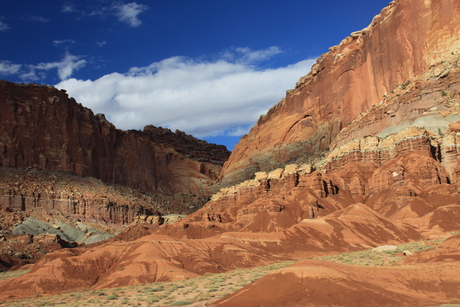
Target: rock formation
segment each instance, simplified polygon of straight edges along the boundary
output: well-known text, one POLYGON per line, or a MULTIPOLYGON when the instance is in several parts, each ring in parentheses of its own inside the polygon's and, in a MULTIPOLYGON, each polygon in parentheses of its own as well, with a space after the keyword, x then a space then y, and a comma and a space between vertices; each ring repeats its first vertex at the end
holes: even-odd
MULTIPOLYGON (((430 67, 452 59, 460 54, 460 41, 458 37, 460 6, 458 0, 439 1, 439 0, 427 1, 406 0, 392 2, 377 15, 368 27, 347 37, 337 46, 331 47, 329 52, 320 57, 310 73, 297 82, 295 89, 288 91, 285 98, 259 119, 248 135, 244 136, 234 149, 219 178, 224 185, 232 185, 251 178, 256 171, 267 171, 302 156, 306 159, 317 157, 322 151, 327 150, 342 128, 346 127, 357 117, 382 101, 386 95, 400 86, 405 88, 409 80, 427 71, 430 67)), ((382 130, 397 123, 401 118, 391 116, 379 124, 374 131, 382 130)), ((440 69, 438 77, 445 77, 449 72, 440 69)), ((444 93, 449 93, 447 83, 444 93)))
POLYGON ((94 115, 91 111, 67 96, 65 91, 46 86, 23 85, 0 81, 0 103, 2 110, 0 117, 0 166, 15 167, 30 167, 42 170, 54 170, 98 178, 107 183, 115 183, 148 192, 154 192, 158 194, 184 194, 207 195, 211 193, 211 183, 218 176, 222 162, 229 156, 225 147, 206 143, 180 132, 173 133, 166 129, 148 126, 142 131, 122 131, 117 129, 100 114, 94 115))
MULTIPOLYGON (((420 238, 417 232, 405 229, 404 225, 394 224, 363 205, 358 205, 341 212, 337 216, 315 220, 305 220, 292 227, 276 233, 257 233, 241 232, 227 233, 206 239, 189 240, 158 234, 149 235, 130 242, 111 242, 95 247, 87 246, 69 250, 61 250, 45 256, 35 265, 30 273, 5 283, 0 283, 0 300, 34 296, 38 291, 43 295, 55 294, 74 289, 116 287, 191 278, 205 273, 226 271, 230 269, 262 265, 281 260, 345 251, 357 250, 386 243, 393 244, 420 238), (378 236, 370 235, 374 231, 380 232, 378 236), (34 280, 33 285, 25 287, 30 281, 34 280)), ((177 228, 177 225, 169 225, 168 228, 177 228)))
POLYGON ((2 207, 23 212, 29 216, 37 213, 35 217, 55 223, 67 216, 78 219, 92 221, 101 225, 105 224, 108 229, 115 229, 119 226, 132 223, 135 217, 139 215, 159 215, 163 205, 146 195, 126 187, 106 185, 98 179, 50 171, 26 170, 18 168, 2 168, 0 170, 0 203, 2 207))
MULTIPOLYGON (((80 247, 72 251, 54 252, 37 263, 31 272, 7 283, 0 284, 0 299, 32 296, 37 292, 48 295, 72 289, 114 287, 188 278, 209 272, 220 272, 236 268, 260 265, 283 259, 295 259, 368 248, 385 244, 395 244, 425 238, 441 237, 460 226, 448 218, 451 214, 460 214, 458 189, 456 184, 447 182, 448 174, 435 159, 412 152, 407 152, 390 160, 379 167, 369 162, 358 162, 350 163, 327 174, 311 170, 311 166, 290 165, 267 173, 257 173, 255 178, 232 188, 224 188, 203 208, 174 224, 154 227, 153 234, 139 238, 135 241, 112 241, 97 247, 80 247), (15 291, 24 287, 30 280, 34 280, 33 286, 26 291, 15 291), (79 273, 75 280, 64 280, 65 275, 79 273), (97 271, 87 265, 97 260, 97 271), (56 291, 56 284, 62 285, 56 291), (52 275, 56 270, 60 275, 52 275)), ((365 269, 356 276, 356 281, 372 271, 365 269)), ((383 276, 390 275, 397 269, 382 272, 383 276)))
POLYGON ((433 229, 433 223, 440 223, 445 231, 451 231, 460 225, 445 218, 441 220, 438 214, 446 210, 453 213, 460 210, 457 184, 450 181, 448 172, 432 156, 419 154, 424 151, 410 150, 380 165, 365 160, 349 161, 344 165, 327 173, 311 170, 311 165, 288 165, 283 169, 277 169, 269 173, 259 172, 255 174, 255 178, 229 188, 222 188, 220 192, 215 194, 203 208, 177 223, 179 230, 163 229, 160 233, 181 237, 195 238, 227 231, 256 232, 279 232, 295 225, 304 220, 330 216, 360 202, 393 221, 400 221, 412 226, 426 236, 439 234, 433 229))
MULTIPOLYGON (((10 232, 28 217, 38 218, 50 227, 42 227, 42 234, 56 234, 66 238, 65 233, 53 232, 51 226, 62 223, 81 232, 79 223, 83 222, 98 230, 87 232, 94 234, 81 241, 93 242, 106 237, 95 235, 99 231, 112 234, 136 221, 138 216, 156 217, 172 213, 188 214, 201 207, 212 192, 212 185, 229 153, 225 147, 207 143, 179 131, 173 132, 168 129, 146 126, 144 131, 122 131, 117 129, 100 114, 95 115, 62 91, 46 86, 15 84, 0 80, 0 105, 2 109, 0 116, 0 207, 23 212, 23 216, 13 225, 2 225, 6 242, 0 249, 9 255, 21 255, 22 251, 9 242, 16 240, 10 232)), ((35 235, 40 233, 17 230, 22 234, 35 235)), ((30 252, 32 259, 44 253, 30 252)), ((32 237, 29 245, 34 246, 32 237)))
MULTIPOLYGON (((198 275, 266 264, 281 260, 308 258, 418 240, 449 238, 443 245, 422 253, 406 252, 407 258, 391 268, 359 267, 308 259, 271 274, 217 302, 213 306, 338 306, 434 305, 451 302, 459 296, 459 236, 451 233, 460 230, 460 159, 460 79, 459 0, 397 0, 389 4, 366 29, 354 33, 320 58, 309 74, 258 122, 236 147, 220 176, 220 189, 205 206, 172 224, 160 225, 160 217, 138 213, 134 223, 117 236, 97 245, 57 251, 43 257, 28 274, 0 284, 0 300, 54 294, 82 288, 96 289, 192 278, 198 275)), ((13 137, 1 139, 0 156, 3 165, 19 166, 26 161, 36 168, 55 168, 98 177, 111 182, 118 178, 122 184, 160 193, 196 192, 202 195, 211 190, 208 184, 218 173, 218 166, 223 156, 219 150, 196 148, 192 137, 148 126, 142 131, 117 131, 99 115, 95 125, 91 119, 86 125, 94 128, 84 130, 68 116, 73 124, 62 130, 71 135, 73 129, 104 135, 101 147, 83 141, 69 153, 65 143, 44 147, 20 142, 30 131, 17 119, 34 104, 9 99, 9 113, 18 123, 10 132, 13 137), (144 170, 130 171, 135 162, 159 171, 158 175, 144 170), (100 161, 93 173, 89 173, 94 161, 100 161), (149 150, 154 155, 143 155, 140 150, 149 150), (132 161, 133 147, 139 158, 132 161)), ((53 98, 54 104, 38 104, 46 113, 59 111, 57 98, 53 98)), ((35 126, 46 135, 38 140, 50 143, 49 131, 56 128, 35 126)), ((55 94, 62 102, 64 93, 47 88, 42 88, 55 94)), ((14 191, 18 185, 10 182, 4 189, 14 191)), ((20 203, 35 204, 17 193, 20 197, 20 203)), ((116 221, 119 217, 114 209, 112 216, 116 221)), ((68 200, 74 203, 75 193, 68 200)), ((57 206, 68 206, 68 201, 57 206)))

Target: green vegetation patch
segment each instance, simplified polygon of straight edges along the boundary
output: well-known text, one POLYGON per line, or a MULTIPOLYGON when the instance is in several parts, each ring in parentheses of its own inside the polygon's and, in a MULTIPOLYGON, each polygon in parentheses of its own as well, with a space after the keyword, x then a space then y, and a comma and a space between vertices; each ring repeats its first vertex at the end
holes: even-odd
POLYGON ((371 249, 347 253, 346 253, 314 258, 333 262, 365 266, 384 266, 391 265, 405 258, 407 256, 403 253, 407 251, 415 253, 434 249, 438 244, 442 243, 445 239, 440 239, 436 240, 426 241, 411 242, 397 245, 395 250, 379 252, 375 252, 371 249))

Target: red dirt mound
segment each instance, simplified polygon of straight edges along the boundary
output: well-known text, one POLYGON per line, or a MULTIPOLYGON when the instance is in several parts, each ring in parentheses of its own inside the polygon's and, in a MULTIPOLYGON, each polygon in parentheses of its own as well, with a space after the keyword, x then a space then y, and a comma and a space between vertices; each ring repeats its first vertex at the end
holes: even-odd
POLYGON ((432 212, 420 218, 404 219, 404 223, 412 226, 418 229, 422 236, 427 239, 432 239, 445 238, 450 236, 450 232, 457 231, 460 229, 460 205, 456 204, 451 204, 439 207, 432 212))
POLYGON ((421 238, 414 230, 391 222, 364 205, 358 204, 337 212, 330 216, 313 220, 305 220, 282 232, 268 233, 229 232, 205 239, 182 239, 156 234, 145 236, 131 242, 110 242, 96 246, 81 247, 70 250, 61 250, 47 255, 34 265, 33 270, 27 274, 0 284, 0 299, 15 299, 35 296, 38 291, 43 295, 50 295, 78 289, 88 288, 97 289, 111 287, 118 287, 156 282, 190 278, 209 272, 223 272, 231 269, 264 265, 282 260, 356 250, 384 244, 395 244, 421 238))
POLYGON ((428 249, 426 250, 408 257, 399 262, 401 264, 412 264, 430 262, 447 262, 460 261, 460 233, 449 238, 441 244, 432 249, 428 249))
POLYGON ((427 306, 437 304, 448 303, 460 296, 460 263, 447 263, 432 265, 421 264, 416 266, 400 266, 389 268, 363 267, 340 264, 317 260, 306 260, 272 273, 245 287, 231 295, 212 304, 211 306, 243 306, 247 307, 258 306, 270 307, 287 306, 300 306, 304 307, 313 306, 351 306, 355 307, 366 306, 427 306))
POLYGON ((0 283, 0 299, 15 299, 27 297, 35 297, 37 292, 43 295, 51 295, 79 289, 96 289, 143 284, 155 282, 179 280, 196 277, 207 272, 220 272, 230 269, 230 266, 244 266, 268 264, 267 258, 272 256, 268 253, 249 247, 244 249, 239 246, 222 240, 185 242, 181 240, 165 236, 151 236, 132 242, 119 242, 102 245, 92 248, 86 247, 62 250, 47 255, 38 262, 28 274, 0 283))

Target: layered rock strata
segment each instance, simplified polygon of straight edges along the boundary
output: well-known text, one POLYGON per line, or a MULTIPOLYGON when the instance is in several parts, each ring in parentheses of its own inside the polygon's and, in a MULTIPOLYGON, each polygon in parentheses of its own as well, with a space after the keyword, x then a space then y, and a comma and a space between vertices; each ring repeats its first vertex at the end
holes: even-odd
POLYGON ((93 222, 100 225, 101 230, 115 232, 116 229, 133 222, 137 215, 161 215, 162 205, 147 195, 125 187, 108 185, 95 178, 85 177, 52 171, 27 170, 18 168, 10 168, 0 167, 0 207, 21 212, 26 216, 33 216, 47 222, 56 223, 70 217, 84 221, 93 222))
POLYGON ((368 162, 379 166, 404 153, 411 152, 419 154, 426 157, 430 157, 439 162, 445 168, 448 173, 448 182, 456 182, 458 177, 458 166, 460 162, 459 158, 460 134, 450 129, 439 135, 420 127, 412 126, 398 133, 391 134, 385 137, 370 136, 354 139, 347 143, 339 147, 334 148, 317 167, 322 170, 329 172, 344 166, 349 163, 356 162, 368 162))
POLYGON ((380 102, 386 94, 429 69, 431 65, 442 62, 459 53, 460 41, 458 37, 460 21, 457 17, 460 13, 460 4, 458 0, 440 1, 401 0, 392 2, 377 15, 368 27, 352 34, 319 58, 309 74, 299 80, 294 89, 287 92, 285 98, 260 118, 249 134, 243 137, 224 166, 220 179, 224 185, 232 185, 251 178, 255 172, 268 170, 302 156, 313 157, 327 149, 339 132, 361 114, 380 102))
MULTIPOLYGON (((368 248, 385 244, 395 244, 424 238, 445 237, 460 226, 452 217, 460 214, 458 185, 449 181, 449 175, 439 162, 428 156, 408 151, 379 166, 369 162, 352 162, 325 173, 313 170, 310 165, 291 165, 266 173, 261 171, 252 179, 232 188, 224 188, 203 208, 172 225, 156 226, 148 230, 155 233, 130 242, 113 240, 98 247, 80 247, 74 250, 58 251, 47 256, 35 265, 33 271, 19 278, 0 284, 0 299, 11 299, 32 296, 38 292, 49 295, 74 289, 114 287, 190 278, 209 272, 220 272, 240 267, 260 265, 284 259, 295 259, 368 248), (76 278, 70 280, 65 278, 69 273, 76 278)), ((122 237, 129 238, 129 229, 122 237)), ((139 231, 137 227, 133 225, 133 231, 139 231)))
POLYGON ((94 177, 108 183, 114 183, 145 191, 163 194, 185 194, 208 195, 211 191, 211 183, 218 176, 222 162, 226 159, 229 154, 225 147, 207 143, 196 139, 181 132, 174 133, 165 129, 148 126, 142 131, 119 131, 100 114, 94 115, 91 111, 67 96, 64 90, 58 90, 53 87, 15 84, 0 80, 0 103, 2 110, 0 114, 0 166, 17 167, 31 167, 42 170, 53 170, 70 172, 76 174, 94 177), (188 157, 184 156, 185 152, 189 152, 188 157), (179 147, 177 152, 173 145, 179 147))
MULTIPOLYGON (((314 170, 311 165, 297 165, 293 164, 268 172, 257 172, 253 179, 245 181, 235 186, 223 188, 200 210, 177 222, 174 227, 160 229, 160 233, 178 237, 197 238, 210 236, 229 231, 250 232, 278 232, 295 225, 302 220, 328 216, 348 207, 360 203, 365 205, 393 221, 401 221, 417 229, 426 236, 436 236, 443 232, 433 225, 440 225, 443 231, 456 229, 460 225, 452 221, 447 215, 460 211, 458 185, 448 172, 432 155, 429 138, 422 133, 423 138, 403 138, 400 149, 394 157, 386 156, 385 149, 382 159, 378 150, 349 152, 330 161, 325 171, 314 170)), ((422 129, 412 128, 400 133, 400 137, 411 135, 411 131, 429 133, 422 129)))

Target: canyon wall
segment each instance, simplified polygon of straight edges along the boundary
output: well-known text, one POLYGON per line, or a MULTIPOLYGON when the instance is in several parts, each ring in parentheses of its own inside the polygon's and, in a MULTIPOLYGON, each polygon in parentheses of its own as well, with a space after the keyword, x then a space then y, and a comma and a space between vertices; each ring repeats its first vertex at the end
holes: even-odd
POLYGON ((229 154, 225 147, 207 143, 179 131, 174 133, 167 129, 146 126, 144 131, 124 131, 116 129, 114 125, 108 122, 102 114, 95 115, 61 90, 46 86, 24 85, 0 81, 0 104, 2 111, 0 115, 0 166, 11 167, 29 167, 41 170, 54 170, 98 178, 105 182, 118 184, 148 192, 163 194, 184 194, 207 195, 211 194, 211 184, 217 177, 223 164, 229 154))
POLYGON ((98 224, 102 227, 109 225, 115 227, 132 223, 137 215, 157 215, 170 213, 166 209, 162 196, 148 195, 136 190, 127 187, 108 185, 98 179, 54 171, 48 171, 29 169, 0 167, 0 207, 10 209, 16 212, 24 212, 25 216, 32 216, 47 222, 57 223, 68 218, 73 218, 82 221, 89 221, 98 224))
MULTIPOLYGON (((377 15, 368 27, 352 34, 319 58, 309 74, 299 80, 294 89, 287 92, 286 97, 262 116, 248 135, 244 136, 235 148, 219 177, 223 185, 231 185, 251 178, 255 172, 269 170, 303 156, 306 160, 317 157, 322 152, 327 150, 341 130, 352 122, 358 116, 383 100, 386 94, 427 70, 433 65, 440 63, 459 53, 460 0, 399 0, 392 2, 377 15)), ((382 125, 378 128, 382 130, 389 126, 382 125)))

